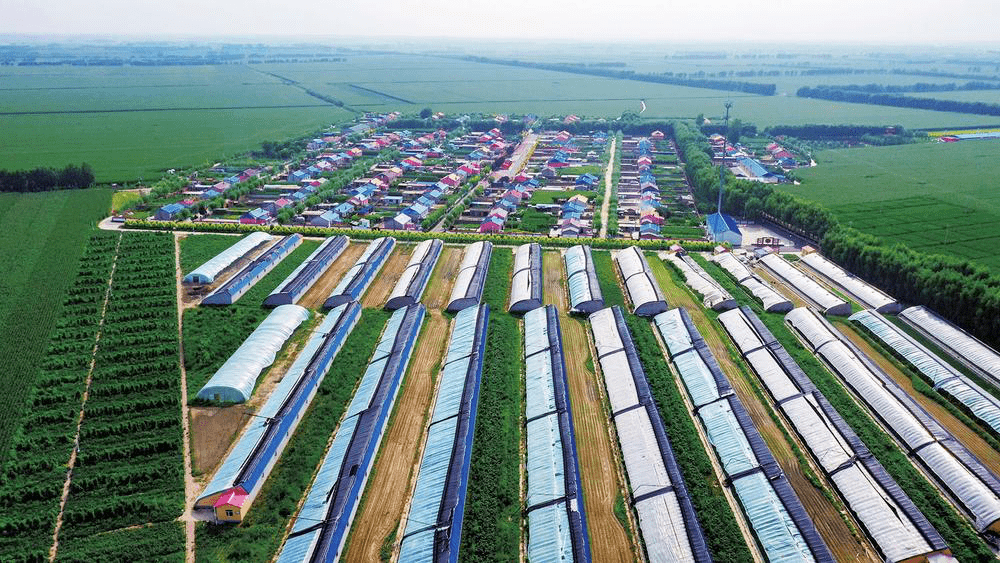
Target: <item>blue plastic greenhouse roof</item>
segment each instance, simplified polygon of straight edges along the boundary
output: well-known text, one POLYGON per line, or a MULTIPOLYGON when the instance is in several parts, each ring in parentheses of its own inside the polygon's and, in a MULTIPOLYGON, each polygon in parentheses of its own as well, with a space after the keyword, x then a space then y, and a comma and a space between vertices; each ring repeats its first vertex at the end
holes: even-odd
POLYGON ((422 305, 417 304, 396 311, 388 321, 358 388, 334 437, 332 444, 308 490, 303 504, 292 525, 292 530, 278 556, 280 562, 312 560, 332 561, 338 558, 343 547, 397 394, 398 389, 426 311, 422 305))
POLYGON ((273 363, 278 352, 287 340, 301 323, 310 317, 309 311, 297 305, 284 305, 274 309, 244 342, 216 372, 198 393, 197 398, 202 400, 240 403, 248 400, 262 371, 273 363))
POLYGON ((580 488, 580 477, 558 315, 555 305, 549 305, 526 312, 524 317, 526 389, 525 393, 527 490, 525 499, 529 521, 527 549, 531 560, 589 562, 591 557, 580 488))
POLYGON ((186 275, 183 280, 184 283, 213 283, 217 275, 259 245, 270 240, 270 235, 265 232, 258 231, 248 235, 186 275))
POLYGON ((475 421, 489 307, 483 306, 466 308, 456 315, 450 343, 429 427, 428 434, 400 547, 400 560, 415 563, 457 560, 475 421))
POLYGON ((698 410, 696 415, 743 509, 749 524, 768 561, 795 562, 807 561, 834 562, 833 557, 746 411, 737 395, 733 394, 728 380, 721 370, 687 312, 678 308, 659 314, 654 319, 658 330, 667 343, 672 361, 698 410))
MULTIPOLYGON (((321 383, 333 360, 360 316, 361 307, 356 301, 333 309, 320 324, 313 329, 306 344, 293 363, 261 408, 250 421, 245 431, 204 490, 202 498, 209 497, 239 484, 248 492, 254 492, 262 483, 262 479, 237 481, 238 476, 250 460, 263 447, 272 447, 264 439, 269 430, 276 430, 284 434, 294 427, 298 419, 308 406, 313 392, 321 383)), ((273 456, 280 455, 280 447, 277 451, 265 452, 273 456)))

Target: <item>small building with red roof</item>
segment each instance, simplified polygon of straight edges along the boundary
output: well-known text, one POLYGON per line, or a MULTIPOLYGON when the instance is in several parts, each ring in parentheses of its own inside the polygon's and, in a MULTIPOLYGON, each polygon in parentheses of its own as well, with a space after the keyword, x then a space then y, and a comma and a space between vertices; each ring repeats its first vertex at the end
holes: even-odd
POLYGON ((241 522, 243 517, 243 508, 249 497, 248 493, 242 487, 238 486, 222 493, 213 505, 216 519, 220 522, 241 522))

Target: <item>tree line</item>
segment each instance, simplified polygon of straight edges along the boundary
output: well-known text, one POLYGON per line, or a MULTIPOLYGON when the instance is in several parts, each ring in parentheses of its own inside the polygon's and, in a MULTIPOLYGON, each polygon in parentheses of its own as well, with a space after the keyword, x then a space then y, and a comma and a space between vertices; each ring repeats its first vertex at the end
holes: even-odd
POLYGON ((0 192, 18 192, 22 193, 50 191, 62 189, 81 189, 91 187, 95 180, 94 172, 89 164, 83 163, 79 165, 69 164, 61 169, 57 169, 46 167, 40 167, 30 170, 0 170, 0 192))
POLYGON ((1000 116, 1000 104, 993 104, 981 102, 970 102, 932 98, 910 97, 904 95, 889 93, 872 93, 860 91, 852 91, 821 87, 812 88, 808 87, 802 87, 797 91, 796 96, 843 102, 857 103, 930 110, 996 116, 1000 116))
POLYGON ((531 68, 630 80, 703 88, 727 91, 735 91, 768 96, 775 95, 777 85, 728 80, 693 78, 686 78, 668 74, 637 73, 631 70, 618 70, 590 67, 578 64, 560 63, 545 63, 522 61, 514 59, 503 59, 475 56, 465 56, 460 59, 481 63, 531 68))
POLYGON ((968 91, 977 90, 993 90, 1000 89, 1000 83, 980 81, 970 81, 960 85, 955 83, 926 83, 920 82, 906 85, 880 84, 873 83, 861 85, 853 84, 838 86, 822 85, 816 88, 873 93, 902 93, 915 92, 919 93, 930 92, 968 91))
MULTIPOLYGON (((735 179, 729 172, 723 199, 725 212, 752 218, 769 217, 819 242, 824 254, 845 268, 907 303, 925 305, 993 346, 1000 346, 1000 276, 983 265, 957 256, 919 252, 899 243, 891 243, 841 224, 827 208, 776 189, 771 185, 735 179)), ((708 141, 696 130, 678 122, 675 132, 679 152, 686 162, 686 171, 701 209, 714 209, 713 203, 718 193, 718 171, 712 163, 708 141)))

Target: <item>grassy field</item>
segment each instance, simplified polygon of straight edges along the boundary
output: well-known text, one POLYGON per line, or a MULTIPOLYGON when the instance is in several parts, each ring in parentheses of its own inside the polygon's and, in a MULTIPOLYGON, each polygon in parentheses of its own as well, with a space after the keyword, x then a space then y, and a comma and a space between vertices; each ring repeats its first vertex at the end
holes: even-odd
MULTIPOLYGON (((257 147, 261 141, 284 139, 351 118, 354 114, 308 94, 306 89, 339 100, 355 111, 401 111, 415 113, 427 105, 444 112, 509 112, 553 115, 616 116, 627 110, 640 111, 639 100, 647 102, 643 119, 692 118, 701 112, 710 117, 719 113, 725 100, 733 100, 735 116, 758 125, 821 123, 901 124, 907 127, 963 127, 991 122, 984 116, 841 103, 794 97, 795 84, 839 83, 846 79, 892 82, 898 77, 790 77, 779 92, 790 94, 764 97, 738 93, 487 64, 421 55, 383 54, 350 56, 342 62, 176 67, 5 67, 0 73, 0 127, 6 134, 6 150, 0 153, 0 168, 25 168, 85 161, 93 166, 99 182, 121 182, 155 178, 162 170, 202 164, 257 147)), ((916 82, 915 76, 903 76, 900 82, 916 82)), ((760 82, 776 82, 772 77, 759 77, 760 82)))
POLYGON ((76 272, 89 232, 89 226, 107 212, 112 192, 105 190, 51 192, 38 194, 0 194, 0 266, 6 274, 0 278, 0 357, 4 357, 2 379, 4 394, 0 404, 4 413, 0 418, 0 464, 7 455, 11 436, 22 411, 24 399, 31 388, 55 322, 63 306, 64 295, 76 272))
POLYGON ((351 117, 351 113, 306 94, 304 90, 246 66, 197 66, 193 67, 5 67, 0 74, 4 87, 0 92, 0 127, 5 133, 7 142, 0 156, 0 168, 15 169, 39 166, 62 166, 67 163, 85 161, 93 165, 98 182, 121 182, 157 178, 162 170, 195 165, 258 147, 261 141, 293 137, 351 117))
POLYGON ((983 141, 951 144, 934 143, 891 147, 825 151, 818 155, 819 166, 797 172, 804 178, 802 185, 785 187, 794 193, 829 206, 843 223, 893 242, 901 242, 923 251, 954 254, 976 260, 993 268, 1000 268, 994 249, 1000 235, 991 229, 1000 222, 1000 183, 992 172, 991 162, 1000 156, 1000 144, 983 141))

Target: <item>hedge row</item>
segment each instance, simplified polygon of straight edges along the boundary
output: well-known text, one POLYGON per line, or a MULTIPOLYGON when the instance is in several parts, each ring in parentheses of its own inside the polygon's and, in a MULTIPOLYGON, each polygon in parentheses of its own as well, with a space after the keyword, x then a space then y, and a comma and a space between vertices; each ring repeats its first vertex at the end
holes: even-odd
POLYGON ((124 227, 130 229, 220 233, 244 233, 263 231, 276 235, 299 233, 305 236, 324 237, 343 235, 360 240, 369 240, 390 235, 403 242, 416 242, 433 238, 440 239, 447 243, 469 243, 486 240, 498 245, 518 245, 535 242, 547 247, 566 247, 582 244, 589 245, 596 249, 615 249, 636 246, 645 250, 666 250, 673 244, 682 244, 688 251, 705 251, 713 249, 715 245, 709 242, 665 240, 648 240, 577 238, 533 236, 495 235, 472 233, 426 233, 422 232, 335 228, 287 225, 255 225, 231 223, 184 223, 138 220, 127 220, 124 227))

